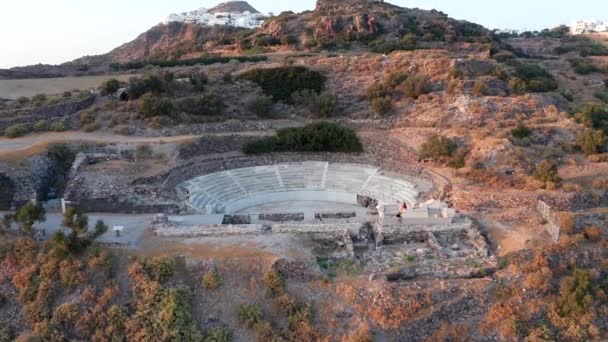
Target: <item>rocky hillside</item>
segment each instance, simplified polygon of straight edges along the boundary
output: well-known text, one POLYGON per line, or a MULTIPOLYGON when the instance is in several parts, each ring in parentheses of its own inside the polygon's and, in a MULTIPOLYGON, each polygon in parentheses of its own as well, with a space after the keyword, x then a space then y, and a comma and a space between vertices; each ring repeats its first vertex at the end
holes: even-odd
POLYGON ((277 38, 286 35, 291 35, 310 45, 314 41, 318 43, 325 43, 345 41, 367 41, 381 38, 386 39, 401 40, 406 34, 411 34, 414 40, 435 41, 451 41, 488 37, 488 31, 479 25, 464 21, 460 21, 450 18, 442 12, 403 8, 384 2, 365 0, 318 0, 315 11, 298 14, 284 13, 266 21, 257 33, 270 35, 277 38))

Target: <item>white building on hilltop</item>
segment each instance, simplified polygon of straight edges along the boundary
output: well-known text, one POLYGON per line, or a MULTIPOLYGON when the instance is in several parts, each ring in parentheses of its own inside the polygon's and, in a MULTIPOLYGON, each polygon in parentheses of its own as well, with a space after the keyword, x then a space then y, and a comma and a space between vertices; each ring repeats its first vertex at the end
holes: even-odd
POLYGON ((578 21, 571 25, 570 30, 572 34, 581 34, 592 33, 596 32, 597 33, 608 32, 608 24, 605 23, 599 20, 585 20, 583 21, 578 21))
POLYGON ((242 12, 210 12, 205 8, 201 8, 194 11, 171 15, 162 23, 167 24, 171 22, 175 22, 196 23, 201 25, 210 26, 218 25, 225 26, 230 26, 248 28, 256 28, 261 26, 264 21, 268 16, 262 13, 252 13, 248 11, 242 12))

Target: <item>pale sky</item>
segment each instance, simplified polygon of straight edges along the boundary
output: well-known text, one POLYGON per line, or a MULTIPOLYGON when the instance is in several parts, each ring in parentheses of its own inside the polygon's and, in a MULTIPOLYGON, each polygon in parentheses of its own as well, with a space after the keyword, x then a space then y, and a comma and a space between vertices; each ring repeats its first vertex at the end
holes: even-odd
MULTIPOLYGON (((56 64, 72 60, 85 55, 103 54, 124 43, 128 42, 158 23, 172 13, 188 11, 204 7, 209 8, 224 0, 106 0, 102 1, 80 0, 0 0, 0 68, 42 63, 47 64, 56 64)), ((464 19, 481 24, 489 28, 540 29, 583 19, 598 19, 608 21, 608 0, 602 0, 443 0, 387 0, 392 3, 404 7, 415 7, 440 10, 457 19, 464 19)), ((262 12, 279 12, 289 10, 296 12, 314 8, 315 0, 249 0, 250 4, 262 12)))

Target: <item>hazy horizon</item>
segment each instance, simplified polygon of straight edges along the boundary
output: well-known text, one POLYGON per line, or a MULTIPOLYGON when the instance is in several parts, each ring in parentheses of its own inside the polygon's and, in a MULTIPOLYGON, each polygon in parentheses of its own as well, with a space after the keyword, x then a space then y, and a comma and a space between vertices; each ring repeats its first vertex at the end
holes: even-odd
MULTIPOLYGON (((0 55, 0 68, 6 68, 36 64, 60 64, 83 56, 103 54, 135 38, 173 13, 188 11, 204 7, 210 8, 223 1, 203 0, 182 0, 178 2, 132 0, 128 1, 108 0, 101 6, 92 6, 90 2, 71 0, 40 1, 36 0, 22 0, 8 2, 0 5, 0 30, 3 34, 3 51, 0 55)), ((608 2, 599 3, 595 0, 583 0, 576 2, 562 0, 554 1, 543 0, 533 1, 516 0, 498 3, 473 0, 450 1, 446 0, 394 0, 389 2, 399 6, 441 10, 453 18, 466 20, 481 24, 490 29, 500 28, 537 30, 561 24, 567 24, 576 20, 597 19, 596 13, 608 13, 608 2), (537 13, 544 13, 541 18, 537 13)), ((250 0, 250 4, 260 11, 278 13, 288 10, 298 12, 315 8, 315 0, 286 2, 277 0, 250 0)))

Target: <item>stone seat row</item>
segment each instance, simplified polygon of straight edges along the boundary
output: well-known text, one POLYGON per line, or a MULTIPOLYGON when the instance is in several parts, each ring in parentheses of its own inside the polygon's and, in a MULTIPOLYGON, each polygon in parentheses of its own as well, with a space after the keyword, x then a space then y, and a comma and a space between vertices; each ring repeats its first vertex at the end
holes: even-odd
POLYGON ((349 164, 332 164, 321 162, 305 162, 298 163, 258 166, 217 172, 194 178, 183 183, 179 187, 187 190, 189 197, 188 202, 190 206, 199 211, 209 214, 222 212, 223 208, 233 202, 250 196, 268 193, 274 193, 298 191, 321 191, 345 193, 368 196, 389 203, 404 201, 414 204, 418 193, 414 184, 408 181, 382 175, 377 169, 365 165, 349 164))

